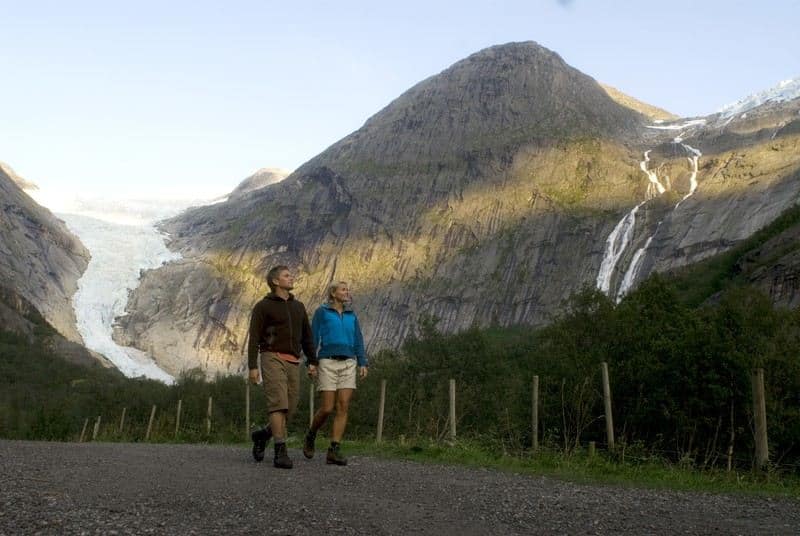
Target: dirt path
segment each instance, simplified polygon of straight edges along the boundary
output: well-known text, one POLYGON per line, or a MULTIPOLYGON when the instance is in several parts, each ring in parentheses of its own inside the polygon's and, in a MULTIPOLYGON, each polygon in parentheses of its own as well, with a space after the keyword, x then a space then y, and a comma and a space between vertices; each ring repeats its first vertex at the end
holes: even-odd
POLYGON ((574 484, 543 477, 520 476, 485 470, 351 456, 348 467, 327 466, 319 454, 309 462, 294 450, 294 470, 276 470, 267 462, 255 465, 245 448, 224 446, 21 442, 0 440, 0 534, 432 534, 441 535, 536 534, 800 534, 800 503, 789 500, 762 499, 574 484))

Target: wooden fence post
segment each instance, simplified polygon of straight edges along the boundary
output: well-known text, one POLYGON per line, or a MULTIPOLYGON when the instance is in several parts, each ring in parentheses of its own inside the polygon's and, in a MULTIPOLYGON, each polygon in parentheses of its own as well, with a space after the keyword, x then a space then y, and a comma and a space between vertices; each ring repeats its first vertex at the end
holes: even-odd
POLYGON ((735 437, 734 405, 734 400, 731 398, 730 407, 730 432, 729 443, 727 453, 727 472, 731 472, 732 468, 733 452, 735 437))
POLYGON ((753 406, 755 425, 755 450, 756 466, 758 470, 763 470, 769 461, 765 396, 764 377, 764 368, 758 368, 752 375, 753 406))
POLYGON ((538 404, 539 394, 539 375, 533 375, 532 394, 532 449, 534 453, 538 451, 539 443, 539 438, 538 434, 539 426, 539 416, 538 412, 539 408, 538 404))
POLYGON ((86 418, 83 425, 81 434, 79 440, 79 442, 84 442, 86 430, 87 428, 89 419, 87 418, 86 418))
POLYGON ((145 441, 148 441, 150 437, 156 411, 156 405, 153 405, 152 407, 145 438, 145 441))
MULTIPOLYGON (((245 392, 246 401, 245 408, 245 441, 249 441, 251 439, 250 424, 250 387, 251 381, 249 375, 249 368, 245 374, 246 387, 245 392)), ((246 357, 249 339, 249 332, 247 332, 242 347, 241 357, 244 361, 248 361, 246 357)), ((250 319, 252 322, 252 315, 250 319)))
POLYGON ((378 421, 376 437, 376 442, 381 444, 383 431, 385 402, 386 388, 387 380, 382 378, 381 383, 379 404, 378 421))
POLYGON ((588 456, 590 459, 594 457, 596 452, 596 445, 595 441, 590 441, 588 445, 588 456))
POLYGON ((123 407, 121 416, 120 421, 118 433, 121 435, 123 431, 124 427, 125 420, 126 414, 126 407, 123 407))
POLYGON ((608 449, 613 451, 614 447, 614 433, 610 385, 608 367, 606 361, 601 363, 603 385, 605 417, 608 449))
POLYGON ((101 421, 101 416, 98 416, 94 425, 94 427, 92 437, 92 441, 96 440, 97 436, 98 435, 101 421))
POLYGON ((450 410, 449 414, 450 416, 450 437, 451 441, 454 441, 456 437, 456 386, 455 379, 449 379, 449 388, 450 410))
POLYGON ((245 405, 245 415, 246 419, 245 426, 245 441, 250 440, 251 436, 250 435, 250 383, 249 378, 246 380, 245 405))
POLYGON ((313 424, 315 412, 315 386, 312 380, 309 386, 309 429, 313 424))
POLYGON ((212 406, 213 408, 212 396, 209 396, 208 403, 207 411, 206 430, 208 436, 211 432, 212 420, 212 406))
POLYGON ((179 432, 181 416, 182 408, 182 399, 179 399, 178 401, 176 413, 175 436, 177 438, 179 432))

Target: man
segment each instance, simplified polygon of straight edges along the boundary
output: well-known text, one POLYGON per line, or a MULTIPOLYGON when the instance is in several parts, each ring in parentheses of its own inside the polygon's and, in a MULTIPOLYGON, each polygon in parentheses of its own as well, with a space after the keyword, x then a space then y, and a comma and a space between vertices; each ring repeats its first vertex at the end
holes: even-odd
POLYGON ((304 305, 295 299, 291 293, 294 283, 294 278, 287 266, 279 265, 268 271, 267 280, 271 292, 255 305, 250 321, 248 354, 249 378, 252 383, 258 383, 260 372, 267 400, 269 423, 266 428, 252 432, 253 456, 258 463, 263 460, 267 442, 274 437, 274 467, 290 469, 293 465, 286 448, 286 425, 297 408, 299 385, 299 366, 301 350, 305 355, 310 369, 317 364, 311 329, 304 305))

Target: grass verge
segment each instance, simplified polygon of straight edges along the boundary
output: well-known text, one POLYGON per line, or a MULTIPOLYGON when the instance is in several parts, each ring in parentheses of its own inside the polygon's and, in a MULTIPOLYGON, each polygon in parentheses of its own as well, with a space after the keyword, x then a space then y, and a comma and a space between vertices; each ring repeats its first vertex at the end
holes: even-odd
MULTIPOLYGON (((633 459, 629 458, 624 461, 614 460, 608 453, 599 451, 590 459, 585 450, 566 455, 559 451, 543 449, 537 454, 516 456, 492 452, 473 441, 458 440, 454 444, 420 441, 386 441, 379 445, 373 441, 347 440, 343 443, 344 455, 365 455, 389 459, 402 459, 425 463, 433 463, 495 469, 519 474, 551 477, 572 482, 659 489, 800 499, 800 479, 795 475, 778 474, 771 472, 760 474, 748 470, 727 472, 719 469, 700 470, 653 457, 633 459)), ((326 438, 318 437, 318 450, 326 445, 326 438)), ((301 448, 300 440, 290 441, 291 446, 301 448)))

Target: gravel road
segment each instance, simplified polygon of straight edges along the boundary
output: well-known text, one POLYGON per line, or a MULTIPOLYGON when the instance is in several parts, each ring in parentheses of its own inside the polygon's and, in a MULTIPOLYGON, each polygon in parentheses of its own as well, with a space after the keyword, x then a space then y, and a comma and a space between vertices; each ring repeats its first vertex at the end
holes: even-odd
POLYGON ((347 467, 327 466, 324 461, 324 451, 309 462, 293 450, 294 470, 273 469, 270 458, 256 465, 245 448, 227 446, 25 442, 0 440, 0 534, 370 534, 502 535, 525 534, 800 534, 800 501, 739 497, 568 483, 545 477, 523 476, 494 471, 352 456, 347 467))

